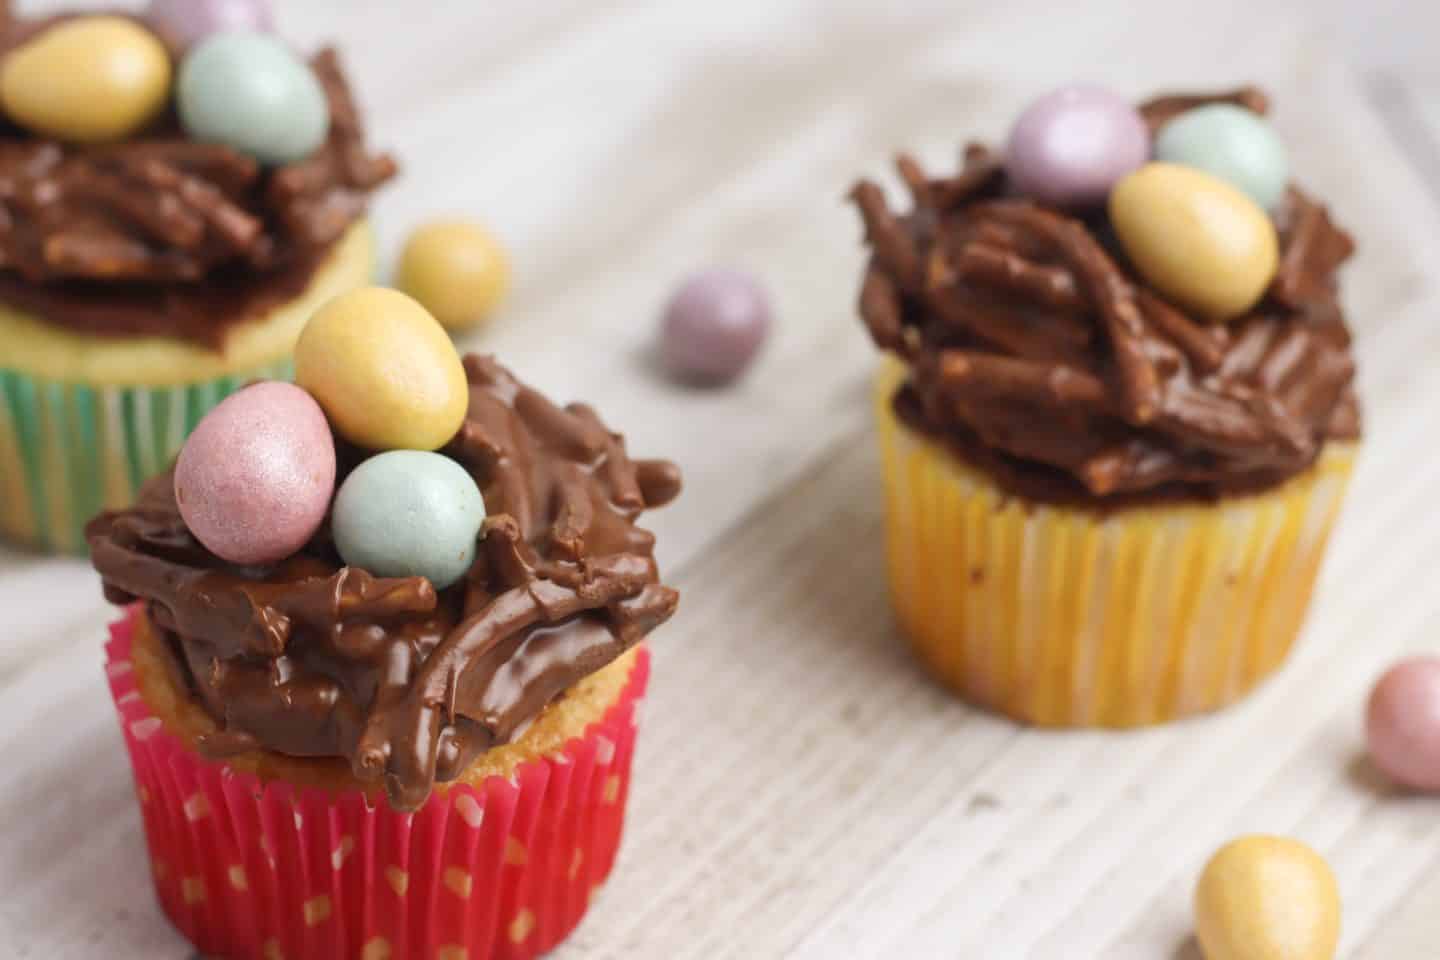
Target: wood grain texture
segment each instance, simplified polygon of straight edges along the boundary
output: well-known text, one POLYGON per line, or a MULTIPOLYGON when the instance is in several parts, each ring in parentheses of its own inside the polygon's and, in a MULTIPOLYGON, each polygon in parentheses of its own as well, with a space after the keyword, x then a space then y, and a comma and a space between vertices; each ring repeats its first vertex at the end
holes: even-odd
MULTIPOLYGON (((417 218, 463 210, 485 218, 512 245, 520 284, 495 327, 473 339, 558 398, 592 400, 641 455, 673 455, 690 481, 679 505, 654 517, 663 558, 684 596, 679 616, 661 633, 621 865, 562 957, 774 957, 1199 958, 1188 941, 1190 884, 1210 850, 1235 833, 1262 830, 1300 835, 1335 864, 1346 900, 1342 956, 1382 960, 1430 957, 1440 939, 1437 802, 1393 794, 1361 761, 1360 707, 1371 678, 1398 652, 1431 647, 1440 601, 1425 573, 1440 541, 1430 493, 1440 479, 1440 382, 1427 364, 1440 351, 1440 228, 1434 198, 1394 144, 1424 111, 1375 110, 1330 44, 1310 30, 1306 3, 1096 1, 1063 16, 1053 2, 910 2, 578 0, 414 5, 367 0, 276 3, 287 33, 306 43, 337 36, 369 108, 375 140, 400 148, 406 174, 376 209, 388 256, 417 218), (999 136, 1018 105, 1035 92, 1078 75, 1138 94, 1160 87, 1218 87, 1251 80, 1270 86, 1298 174, 1362 240, 1346 289, 1359 337, 1370 438, 1308 632, 1288 669, 1244 704, 1215 717, 1133 734, 1027 732, 953 702, 912 666, 893 627, 882 581, 878 485, 864 384, 874 358, 852 315, 860 261, 857 223, 840 198, 854 176, 880 174, 900 146, 939 166, 967 135, 999 136), (681 391, 656 374, 648 351, 657 307, 679 273, 716 259, 755 269, 772 289, 781 322, 754 373, 730 392, 681 391)), ((0 607, 8 616, 0 670, 0 940, 19 956, 184 958, 189 951, 159 916, 148 891, 137 815, 99 664, 106 609, 84 564, 0 553, 0 607)))

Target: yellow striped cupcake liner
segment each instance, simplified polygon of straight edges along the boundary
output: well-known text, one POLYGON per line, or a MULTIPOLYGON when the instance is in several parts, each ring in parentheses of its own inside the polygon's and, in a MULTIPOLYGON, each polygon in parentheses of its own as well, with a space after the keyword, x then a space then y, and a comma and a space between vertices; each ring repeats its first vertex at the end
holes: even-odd
POLYGON ((1147 725, 1219 708, 1246 694, 1281 665, 1302 625, 1327 540, 1341 505, 1355 457, 1355 446, 1332 444, 1312 468, 1273 491, 1206 504, 1160 504, 1106 512, 1030 503, 1002 492, 981 473, 899 422, 890 403, 901 373, 891 369, 877 378, 876 403, 886 491, 889 577, 897 617, 919 657, 942 681, 969 701, 1027 723, 1051 727, 1147 725))
POLYGON ((84 524, 100 510, 128 506, 145 479, 167 468, 200 418, 234 390, 255 379, 290 379, 294 370, 289 358, 199 383, 157 387, 100 386, 52 381, 11 370, 0 370, 0 536, 45 550, 84 552, 84 524))

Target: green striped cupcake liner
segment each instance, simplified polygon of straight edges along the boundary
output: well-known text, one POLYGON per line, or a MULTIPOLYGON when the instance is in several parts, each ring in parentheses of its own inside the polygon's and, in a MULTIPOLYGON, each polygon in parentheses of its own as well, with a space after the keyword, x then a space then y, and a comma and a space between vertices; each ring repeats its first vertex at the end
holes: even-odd
POLYGON ((0 370, 0 536, 50 551, 81 553, 87 549, 83 533, 85 523, 99 511, 131 504, 143 481, 168 467, 199 420, 223 398, 253 380, 293 378, 293 362, 287 359, 204 382, 161 387, 97 386, 52 381, 11 370, 0 370))

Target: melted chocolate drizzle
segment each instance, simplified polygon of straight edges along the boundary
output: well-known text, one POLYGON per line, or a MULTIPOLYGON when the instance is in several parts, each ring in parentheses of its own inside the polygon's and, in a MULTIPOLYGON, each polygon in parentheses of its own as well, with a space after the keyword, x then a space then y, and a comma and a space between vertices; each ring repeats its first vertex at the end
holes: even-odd
POLYGON ((673 614, 679 595, 659 582, 651 534, 634 524, 642 510, 670 502, 680 491, 680 471, 666 461, 630 461, 623 443, 586 404, 557 407, 489 358, 468 356, 470 403, 464 426, 443 452, 468 468, 484 495, 488 513, 477 558, 463 581, 439 593, 422 577, 383 579, 340 564, 324 532, 300 554, 272 568, 238 569, 211 555, 190 535, 177 511, 169 472, 148 484, 137 506, 94 519, 86 533, 108 598, 119 604, 143 599, 197 698, 222 729, 199 744, 214 757, 260 748, 300 757, 344 756, 362 781, 382 781, 394 807, 410 811, 423 804, 435 781, 454 780, 479 753, 510 740, 566 688, 613 660, 673 614))
MULTIPOLYGON (((1280 265, 1266 295, 1252 312, 1223 326, 1206 324, 1167 302, 1126 264, 1102 211, 1079 217, 1009 194, 1002 160, 983 146, 970 145, 959 174, 932 178, 908 155, 896 162, 914 204, 909 215, 893 214, 879 186, 862 180, 851 193, 864 221, 871 257, 859 298, 859 310, 876 344, 903 359, 911 374, 896 396, 897 411, 914 427, 943 440, 1013 492, 1041 501, 1118 502, 1139 497, 1212 497, 1274 485, 1310 466, 1327 440, 1358 437, 1359 426, 1350 338, 1337 297, 1337 270, 1355 249, 1350 237, 1332 223, 1325 208, 1292 187, 1276 217, 1280 243, 1280 265)), ((1152 131, 1184 109, 1211 102, 1237 103, 1263 113, 1268 101, 1253 87, 1219 94, 1163 96, 1140 106, 1152 131)))

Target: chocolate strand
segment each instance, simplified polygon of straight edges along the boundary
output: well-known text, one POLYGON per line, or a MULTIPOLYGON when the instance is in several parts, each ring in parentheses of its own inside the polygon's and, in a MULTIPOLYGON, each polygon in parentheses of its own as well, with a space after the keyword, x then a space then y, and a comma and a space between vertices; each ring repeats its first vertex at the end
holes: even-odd
POLYGON ((681 487, 681 475, 678 467, 668 461, 649 459, 634 461, 636 481, 640 488, 645 507, 653 509, 661 507, 673 501, 679 494, 681 487))
POLYGON ((886 267, 901 288, 908 291, 918 290, 923 283, 922 262, 914 241, 909 233, 890 212, 882 191, 874 182, 862 181, 852 190, 851 197, 860 209, 865 225, 866 235, 876 258, 886 267))
POLYGON ((970 352, 947 350, 940 354, 938 374, 942 383, 955 389, 962 395, 970 393, 1045 406, 1074 406, 1088 413, 1107 413, 1114 407, 1103 382, 1089 374, 1061 365, 1042 364, 1024 360, 970 352))
POLYGON ((1060 267, 1038 264, 1013 251, 980 241, 973 241, 964 245, 955 258, 955 269, 962 278, 1019 295, 1065 312, 1080 312, 1086 305, 1079 292, 1072 272, 1060 267))
POLYGON ((964 151, 964 165, 962 171, 955 176, 934 181, 931 192, 936 210, 943 212, 953 209, 978 197, 996 193, 1003 182, 1003 161, 983 145, 969 144, 964 151))
POLYGON ((1198 372, 1208 374, 1219 368, 1224 355, 1223 330, 1215 327, 1203 327, 1150 291, 1142 289, 1136 291, 1137 301, 1145 318, 1178 346, 1198 372))
POLYGON ((1349 235, 1332 224, 1325 209, 1312 201, 1301 192, 1292 188, 1287 195, 1282 232, 1284 247, 1278 268, 1269 290, 1270 296, 1286 306, 1299 309, 1309 303, 1333 298, 1330 280, 1335 269, 1353 254, 1354 244, 1349 235))
POLYGON ((923 208, 931 205, 932 199, 930 181, 920 164, 909 154, 901 153, 895 157, 896 168, 911 194, 915 208, 923 208))
POLYGON ((901 306, 899 293, 889 276, 873 262, 867 270, 860 296, 859 310, 875 343, 883 348, 903 352, 901 306))
POLYGON ((87 199, 101 206, 113 214, 129 220, 155 240, 182 249, 194 248, 205 234, 205 223, 183 206, 178 197, 166 194, 152 197, 136 190, 113 175, 97 172, 87 177, 77 177, 71 188, 72 196, 87 199))

